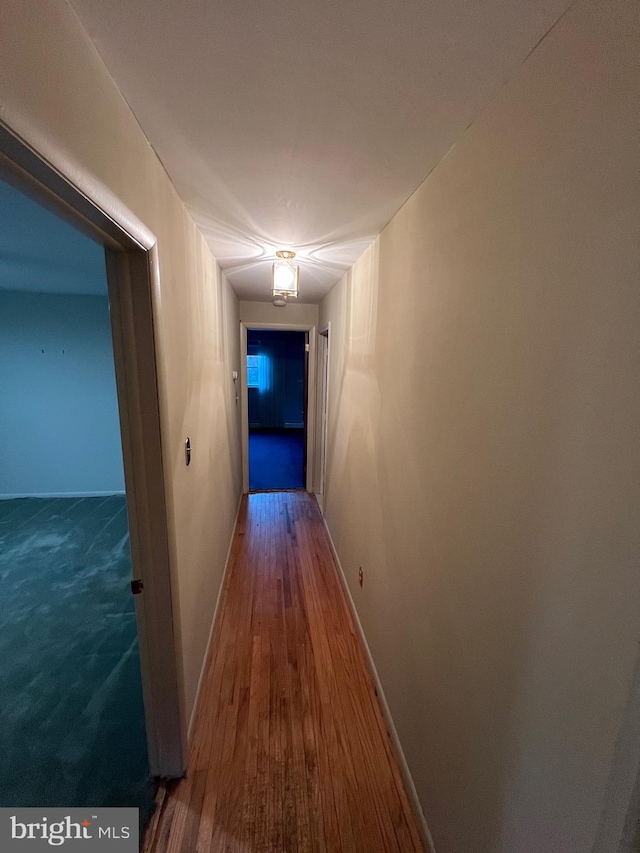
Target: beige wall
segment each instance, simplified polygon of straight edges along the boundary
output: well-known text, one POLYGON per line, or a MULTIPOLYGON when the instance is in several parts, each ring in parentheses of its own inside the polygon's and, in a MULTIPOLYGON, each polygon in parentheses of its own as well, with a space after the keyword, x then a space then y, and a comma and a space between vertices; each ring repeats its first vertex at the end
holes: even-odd
POLYGON ((241 301, 239 304, 240 320, 247 323, 271 324, 312 325, 317 325, 318 319, 318 305, 304 304, 290 304, 285 307, 276 307, 270 302, 241 301))
POLYGON ((630 694, 640 636, 638 374, 640 238, 637 3, 578 2, 488 107, 320 307, 320 324, 331 321, 328 464, 324 510, 439 853, 613 853, 638 765, 640 693, 630 694), (357 584, 358 566, 364 567, 364 589, 357 584))
POLYGON ((0 33, 0 118, 18 123, 31 141, 53 146, 74 171, 89 176, 98 188, 105 187, 157 236, 161 291, 155 307, 160 355, 161 395, 165 425, 164 448, 174 570, 177 574, 187 714, 191 712, 241 489, 239 422, 231 371, 239 368, 239 306, 217 265, 127 105, 106 70, 89 39, 64 0, 40 0, 36 6, 17 0, 4 0, 0 33), (190 435, 194 458, 188 470, 184 464, 184 439, 190 435))

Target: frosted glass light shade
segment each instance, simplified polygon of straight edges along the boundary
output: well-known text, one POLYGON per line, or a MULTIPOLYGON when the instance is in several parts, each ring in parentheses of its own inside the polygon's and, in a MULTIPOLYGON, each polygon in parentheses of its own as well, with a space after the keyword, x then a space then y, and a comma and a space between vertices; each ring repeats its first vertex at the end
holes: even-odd
POLYGON ((297 298, 299 290, 299 266, 291 261, 294 253, 278 252, 279 260, 274 263, 272 267, 272 293, 274 297, 283 297, 286 299, 297 298), (280 255, 289 255, 292 257, 283 257, 280 255))

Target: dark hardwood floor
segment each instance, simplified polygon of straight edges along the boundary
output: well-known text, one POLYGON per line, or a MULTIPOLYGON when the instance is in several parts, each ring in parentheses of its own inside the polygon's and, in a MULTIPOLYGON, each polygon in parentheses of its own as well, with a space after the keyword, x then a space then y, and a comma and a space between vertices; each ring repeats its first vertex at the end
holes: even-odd
POLYGON ((147 832, 144 849, 149 853, 282 851, 377 852, 423 850, 377 701, 373 683, 337 572, 315 498, 302 491, 250 495, 244 498, 197 715, 187 777, 169 786, 147 832))

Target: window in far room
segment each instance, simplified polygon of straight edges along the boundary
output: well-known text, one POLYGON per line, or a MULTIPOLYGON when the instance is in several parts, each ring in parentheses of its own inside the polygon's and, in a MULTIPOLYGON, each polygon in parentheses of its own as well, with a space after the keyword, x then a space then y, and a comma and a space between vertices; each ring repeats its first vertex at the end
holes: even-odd
POLYGON ((247 385, 248 389, 256 389, 261 393, 268 391, 271 384, 271 377, 272 369, 270 356, 264 352, 259 354, 247 354, 247 385))
POLYGON ((247 384, 248 388, 258 388, 260 384, 260 365, 259 367, 260 356, 256 355, 247 355, 247 384))

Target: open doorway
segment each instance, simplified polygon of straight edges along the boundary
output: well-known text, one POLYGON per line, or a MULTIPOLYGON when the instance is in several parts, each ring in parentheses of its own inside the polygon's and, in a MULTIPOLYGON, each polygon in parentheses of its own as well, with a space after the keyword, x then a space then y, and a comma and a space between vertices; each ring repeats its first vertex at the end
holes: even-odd
POLYGON ((247 334, 246 368, 248 403, 248 448, 249 490, 256 491, 305 488, 306 478, 307 380, 308 368, 308 332, 261 329, 248 329, 247 334))
MULTIPOLYGON (((92 805, 139 805, 143 821, 147 807, 150 776, 182 776, 186 763, 186 727, 175 635, 168 522, 163 469, 153 304, 158 283, 156 238, 124 205, 82 168, 73 168, 73 180, 67 176, 68 163, 51 148, 54 166, 0 122, 0 180, 49 217, 49 246, 33 270, 33 280, 57 267, 56 252, 65 243, 60 226, 75 240, 88 238, 90 267, 97 269, 108 292, 74 294, 90 302, 68 310, 61 307, 71 293, 44 293, 44 302, 29 307, 19 302, 42 296, 8 287, 3 319, 13 318, 13 331, 2 331, 3 378, 24 400, 7 405, 5 390, 0 399, 0 418, 6 419, 28 400, 36 400, 37 379, 17 375, 35 360, 49 378, 40 376, 40 390, 54 400, 53 413, 44 413, 32 405, 31 425, 40 416, 45 433, 56 425, 61 449, 36 462, 35 435, 24 430, 8 444, 11 463, 1 467, 4 518, 0 533, 11 529, 11 500, 76 500, 64 531, 32 530, 31 544, 39 546, 46 573, 34 579, 27 572, 13 590, 23 619, 10 647, 46 632, 53 590, 69 597, 59 629, 47 630, 58 652, 39 667, 34 659, 34 677, 28 682, 7 667, 3 671, 3 710, 17 727, 2 760, 15 761, 30 736, 22 770, 2 772, 1 805, 71 805, 90 800, 92 805), (43 691, 65 681, 55 669, 74 648, 83 647, 87 665, 95 668, 97 688, 82 695, 84 674, 79 666, 66 703, 43 699, 43 691), (59 737, 58 724, 66 723, 68 732, 83 725, 108 760, 85 762, 82 771, 69 765, 86 754, 79 738, 59 737), (38 736, 48 733, 64 743, 60 763, 34 750, 38 736), (54 478, 87 475, 86 453, 92 450, 103 481, 52 484, 54 478), (82 423, 81 405, 94 403, 107 386, 113 408, 82 423), (114 648, 118 631, 105 631, 99 653, 90 641, 104 623, 120 624, 124 640, 131 639, 124 654, 114 648), (85 389, 74 400, 80 408, 63 424, 60 402, 64 385, 85 389), (69 544, 72 557, 60 568, 58 581, 44 582, 55 551, 69 544), (114 545, 79 531, 85 522, 73 515, 88 507, 89 526, 117 539, 114 545), (139 788, 126 782, 125 765, 137 755, 144 774, 139 788), (103 569, 109 561, 120 568, 112 607, 105 607, 105 589, 115 575, 103 569), (112 729, 128 703, 135 719, 134 725, 112 729), (75 562, 83 538, 87 542, 84 578, 75 562), (131 693, 114 696, 113 687, 130 677, 131 693), (26 688, 9 707, 7 689, 21 684, 26 688), (111 653, 113 665, 102 679, 98 670, 111 653), (57 784, 55 794, 45 793, 52 780, 36 777, 49 774, 57 784), (19 735, 22 712, 32 719, 19 735), (7 480, 17 475, 26 477, 21 486, 7 480), (75 587, 84 591, 71 606, 75 587), (43 588, 51 600, 37 599, 43 588), (34 340, 47 341, 36 350, 34 340)), ((0 241, 8 271, 18 258, 16 239, 0 241)), ((44 512, 23 519, 20 530, 44 520, 44 512)), ((28 541, 12 546, 13 558, 27 555, 28 541)), ((35 229, 30 229, 31 249, 39 245, 35 229)), ((10 621, 6 605, 1 618, 10 621)), ((3 224, 12 221, 5 210, 3 224)), ((90 276, 86 267, 78 279, 90 276)), ((56 525, 63 514, 54 511, 56 525)), ((22 408, 25 423, 29 406, 22 408)))
POLYGON ((4 223, 0 243, 0 583, 0 682, 3 702, 0 708, 0 806, 43 806, 122 805, 139 807, 143 818, 153 805, 153 786, 148 757, 135 607, 131 591, 132 566, 104 248, 4 180, 0 180, 0 219, 4 223))

